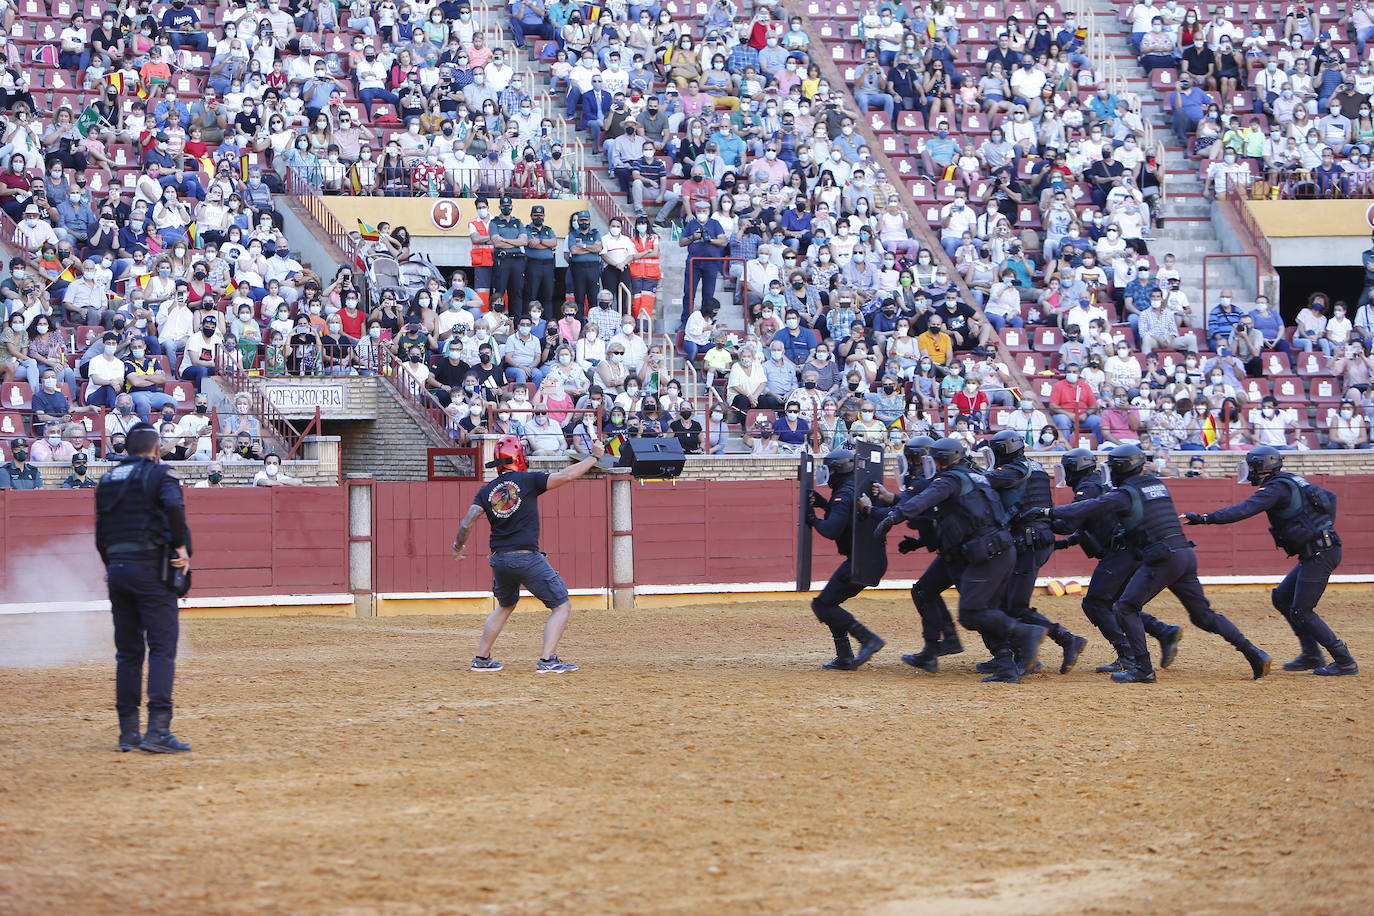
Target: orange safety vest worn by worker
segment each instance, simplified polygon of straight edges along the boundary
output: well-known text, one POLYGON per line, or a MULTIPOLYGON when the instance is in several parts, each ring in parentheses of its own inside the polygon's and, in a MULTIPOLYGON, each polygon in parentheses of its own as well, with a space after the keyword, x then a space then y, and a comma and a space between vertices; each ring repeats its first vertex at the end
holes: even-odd
MULTIPOLYGON (((473 243, 470 250, 470 260, 471 266, 477 267, 481 266, 490 267, 494 265, 494 249, 492 245, 473 243)), ((486 221, 474 217, 469 224, 469 236, 477 236, 490 237, 490 229, 486 221)))
POLYGON ((629 265, 629 273, 632 278, 647 279, 661 279, 661 270, 660 259, 658 254, 659 240, 656 234, 651 233, 645 236, 633 236, 631 240, 636 252, 650 251, 650 255, 631 261, 629 265))

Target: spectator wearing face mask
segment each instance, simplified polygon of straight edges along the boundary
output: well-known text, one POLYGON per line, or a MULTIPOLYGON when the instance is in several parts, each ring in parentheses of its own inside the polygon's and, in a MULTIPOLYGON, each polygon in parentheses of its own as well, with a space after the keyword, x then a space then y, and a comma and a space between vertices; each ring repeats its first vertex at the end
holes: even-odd
POLYGON ((1354 402, 1350 400, 1342 400, 1337 410, 1328 414, 1328 441, 1325 448, 1332 449, 1371 449, 1371 444, 1369 423, 1355 408, 1354 402))
POLYGON ((1070 363, 1063 379, 1052 387, 1050 401, 1053 422, 1066 438, 1076 428, 1095 437, 1100 425, 1100 419, 1097 415, 1097 398, 1089 385, 1080 378, 1080 365, 1070 363))
POLYGON ((0 489, 32 490, 44 488, 44 483, 37 467, 29 462, 30 453, 29 440, 24 437, 16 437, 10 441, 11 460, 0 466, 0 489))
POLYGON ((302 481, 285 473, 281 466, 281 457, 275 453, 269 452, 264 457, 264 467, 254 475, 253 486, 260 487, 295 486, 301 485, 302 481))

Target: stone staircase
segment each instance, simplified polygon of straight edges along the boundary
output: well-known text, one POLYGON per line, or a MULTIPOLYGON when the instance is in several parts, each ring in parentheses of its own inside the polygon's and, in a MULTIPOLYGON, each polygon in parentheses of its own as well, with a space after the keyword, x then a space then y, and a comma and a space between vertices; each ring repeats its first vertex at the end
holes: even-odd
POLYGON ((1124 82, 1124 91, 1138 95, 1142 105, 1142 118, 1153 128, 1155 141, 1163 146, 1165 174, 1165 202, 1161 226, 1154 231, 1155 240, 1148 242, 1150 252, 1160 264, 1165 254, 1174 253, 1181 276, 1181 288, 1191 301, 1194 324, 1205 326, 1205 309, 1214 303, 1220 288, 1234 288, 1238 301, 1252 300, 1256 292, 1253 273, 1237 265, 1238 259, 1224 259, 1206 263, 1207 303, 1202 302, 1204 255, 1221 253, 1226 250, 1212 220, 1224 218, 1204 195, 1204 183, 1199 177, 1199 162, 1191 159, 1173 136, 1170 117, 1164 109, 1164 94, 1153 88, 1144 70, 1138 66, 1135 53, 1129 43, 1129 24, 1120 21, 1118 5, 1107 0, 1095 0, 1095 27, 1102 33, 1108 52, 1115 57, 1124 82))

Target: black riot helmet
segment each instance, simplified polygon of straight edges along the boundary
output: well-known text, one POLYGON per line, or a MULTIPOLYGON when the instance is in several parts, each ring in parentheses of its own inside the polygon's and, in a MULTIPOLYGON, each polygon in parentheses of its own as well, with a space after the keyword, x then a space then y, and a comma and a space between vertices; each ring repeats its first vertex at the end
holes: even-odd
POLYGON ((1064 474, 1065 481, 1071 486, 1075 485, 1096 468, 1097 458, 1093 452, 1084 448, 1075 448, 1064 453, 1061 457, 1060 461, 1064 474))
POLYGON ((832 481, 836 475, 846 475, 851 473, 855 470, 856 456, 852 450, 846 449, 834 449, 825 456, 823 463, 829 474, 832 481))
POLYGON ((935 440, 925 435, 918 435, 908 440, 903 447, 904 455, 909 465, 919 465, 922 459, 929 455, 931 447, 935 445, 935 440))
POLYGON ((1013 430, 1002 430, 993 436, 988 444, 993 453, 996 467, 1002 466, 1021 457, 1025 448, 1025 441, 1022 435, 1013 430))
POLYGON ((1283 462, 1282 453, 1276 448, 1269 446, 1260 446, 1253 449, 1246 455, 1245 462, 1247 470, 1247 481, 1253 486, 1260 486, 1268 477, 1282 468, 1283 462))
POLYGON ((1138 445, 1129 444, 1116 447, 1109 454, 1107 462, 1113 484, 1117 485, 1141 472, 1147 463, 1147 457, 1145 453, 1138 445))
POLYGON ((930 449, 930 456, 939 468, 944 469, 952 467, 964 460, 967 454, 966 446, 959 440, 946 437, 935 442, 930 449))

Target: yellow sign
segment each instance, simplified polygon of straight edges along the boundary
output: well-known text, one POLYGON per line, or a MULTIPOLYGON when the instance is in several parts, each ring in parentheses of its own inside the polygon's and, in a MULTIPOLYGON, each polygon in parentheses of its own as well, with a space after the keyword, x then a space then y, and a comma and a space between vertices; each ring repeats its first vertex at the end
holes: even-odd
POLYGON ((1371 208, 1369 200, 1280 200, 1276 201, 1246 201, 1262 231, 1270 238, 1336 237, 1368 236, 1371 227, 1370 214, 1371 208))
MULTIPOLYGON (((415 198, 326 196, 322 198, 327 207, 348 230, 356 228, 359 220, 371 227, 385 221, 393 227, 404 226, 412 237, 467 237, 470 223, 476 216, 475 200, 470 198, 415 198)), ((585 199, 517 199, 513 199, 513 215, 528 224, 531 206, 539 205, 545 206, 545 221, 561 238, 567 234, 572 214, 590 207, 585 199)), ((498 214, 498 196, 488 198, 492 215, 498 214)))

